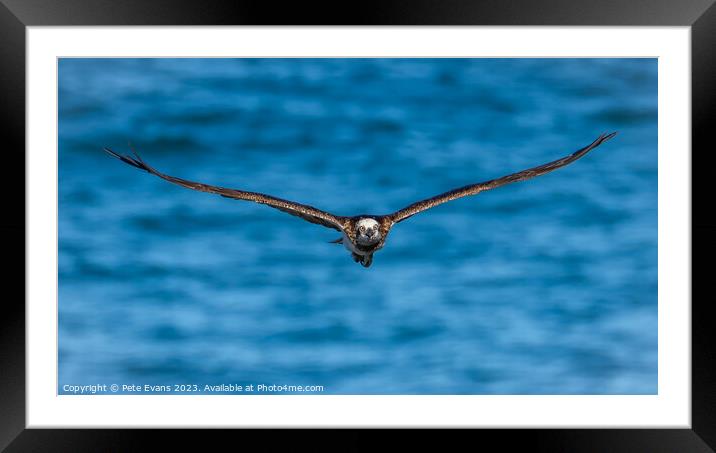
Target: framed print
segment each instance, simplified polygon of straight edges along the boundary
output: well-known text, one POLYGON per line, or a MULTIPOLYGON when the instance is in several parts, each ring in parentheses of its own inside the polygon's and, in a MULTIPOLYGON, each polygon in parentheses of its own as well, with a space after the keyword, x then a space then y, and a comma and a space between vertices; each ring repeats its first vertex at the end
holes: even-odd
MULTIPOLYGON (((713 224, 692 209, 708 190, 694 184, 693 148, 705 146, 706 116, 712 103, 714 6, 694 1, 686 7, 649 3, 650 17, 631 5, 545 4, 519 11, 456 2, 439 6, 419 4, 409 12, 392 4, 374 5, 372 19, 297 15, 289 9, 272 12, 247 7, 185 8, 114 6, 115 14, 76 2, 61 10, 43 2, 3 5, 5 115, 11 149, 25 149, 24 159, 7 168, 25 168, 25 198, 6 197, 16 213, 3 224, 8 237, 24 236, 25 305, 11 305, 4 322, 5 445, 15 452, 54 446, 126 449, 141 436, 165 438, 164 432, 128 428, 481 428, 471 435, 499 438, 501 429, 519 429, 514 441, 571 449, 706 451, 714 444, 712 337, 704 301, 692 295, 692 240, 704 237, 694 256, 712 252, 713 224)), ((371 433, 336 431, 352 449, 366 449, 371 433)))

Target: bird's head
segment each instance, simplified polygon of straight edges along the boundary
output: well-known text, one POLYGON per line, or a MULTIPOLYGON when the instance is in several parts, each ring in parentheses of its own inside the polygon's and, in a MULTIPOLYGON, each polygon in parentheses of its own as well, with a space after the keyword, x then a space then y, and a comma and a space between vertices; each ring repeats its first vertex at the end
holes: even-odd
POLYGON ((356 242, 361 245, 372 245, 380 241, 381 237, 380 228, 380 224, 375 219, 369 218, 361 218, 356 224, 356 242))

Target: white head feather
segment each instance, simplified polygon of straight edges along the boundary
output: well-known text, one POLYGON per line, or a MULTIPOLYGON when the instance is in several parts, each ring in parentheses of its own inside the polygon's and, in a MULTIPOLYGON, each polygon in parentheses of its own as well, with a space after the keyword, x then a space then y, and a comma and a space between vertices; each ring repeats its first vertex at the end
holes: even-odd
POLYGON ((371 218, 361 218, 356 224, 356 242, 363 245, 371 245, 377 242, 381 239, 380 226, 376 220, 371 218))

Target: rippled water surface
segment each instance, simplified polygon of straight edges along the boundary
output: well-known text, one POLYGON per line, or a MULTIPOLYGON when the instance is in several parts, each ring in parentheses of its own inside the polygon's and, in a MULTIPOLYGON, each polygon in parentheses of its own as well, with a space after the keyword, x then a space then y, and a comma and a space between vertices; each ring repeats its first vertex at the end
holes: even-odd
POLYGON ((649 59, 61 59, 59 65, 59 393, 67 384, 232 384, 321 385, 325 394, 634 394, 657 393, 657 61, 649 59), (204 182, 273 194, 343 215, 392 212, 412 202, 458 186, 492 178, 559 158, 591 142, 600 133, 615 130, 620 134, 578 162, 550 174, 443 205, 398 224, 368 270, 356 264, 344 248, 329 243, 338 233, 266 207, 187 190, 129 167, 101 152, 104 145, 126 153, 130 140, 148 162, 166 173, 204 182))

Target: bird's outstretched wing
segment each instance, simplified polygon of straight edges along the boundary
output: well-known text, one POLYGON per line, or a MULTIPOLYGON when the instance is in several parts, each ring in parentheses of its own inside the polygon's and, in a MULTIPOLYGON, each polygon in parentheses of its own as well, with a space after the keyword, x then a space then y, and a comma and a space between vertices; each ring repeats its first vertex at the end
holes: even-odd
POLYGON ((308 205, 301 204, 259 193, 225 188, 191 181, 167 175, 158 171, 149 165, 133 150, 134 157, 119 154, 108 148, 103 148, 107 153, 132 166, 148 172, 172 183, 194 190, 217 194, 229 198, 244 200, 266 205, 301 218, 309 222, 325 226, 342 232, 347 218, 331 214, 308 205))
POLYGON ((463 197, 477 194, 483 191, 496 188, 506 184, 530 179, 547 173, 569 164, 584 156, 590 151, 616 135, 616 131, 612 133, 600 135, 596 140, 589 145, 565 157, 543 165, 525 170, 499 178, 458 188, 427 199, 416 202, 404 208, 389 215, 393 223, 398 223, 418 213, 447 202, 463 197))

